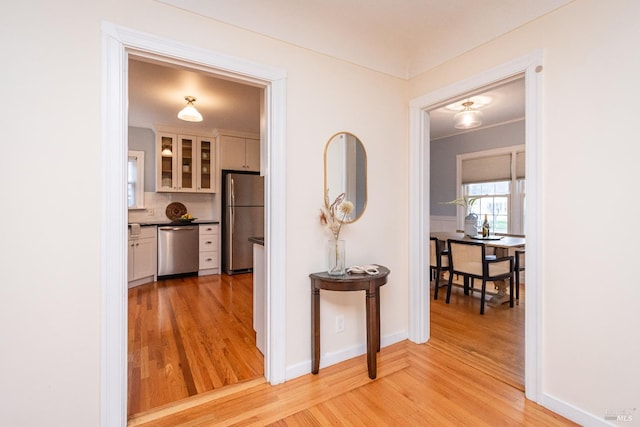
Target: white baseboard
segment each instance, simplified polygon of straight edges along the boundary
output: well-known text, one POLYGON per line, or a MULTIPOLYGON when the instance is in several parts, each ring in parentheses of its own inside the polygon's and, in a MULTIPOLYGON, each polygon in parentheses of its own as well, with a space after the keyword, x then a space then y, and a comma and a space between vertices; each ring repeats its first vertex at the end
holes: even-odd
MULTIPOLYGON (((361 355, 366 354, 366 344, 361 344, 338 352, 330 353, 321 353, 320 365, 320 369, 342 362, 361 355)), ((286 368, 285 380, 290 380, 297 377, 311 373, 311 360, 308 360, 286 368)), ((407 331, 381 337, 381 348, 388 346, 407 339, 408 335, 407 331)))
MULTIPOLYGON (((614 424, 604 418, 606 414, 596 415, 587 412, 573 405, 556 398, 556 397, 543 393, 541 405, 550 410, 570 420, 583 426, 594 427, 613 427, 622 425, 624 424, 614 424)), ((630 426, 634 424, 629 423, 630 426)))

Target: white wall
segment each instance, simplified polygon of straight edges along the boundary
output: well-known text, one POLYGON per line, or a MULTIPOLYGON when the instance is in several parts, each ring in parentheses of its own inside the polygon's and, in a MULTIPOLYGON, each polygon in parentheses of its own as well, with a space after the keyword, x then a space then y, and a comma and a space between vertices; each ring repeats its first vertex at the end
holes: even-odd
MULTIPOLYGON (((8 225, 3 233, 2 282, 0 289, 0 327, 2 379, 0 383, 0 425, 30 425, 98 426, 99 422, 101 300, 100 296, 101 130, 101 20, 284 69, 288 72, 287 93, 287 305, 287 367, 310 370, 310 297, 308 273, 325 269, 325 243, 328 236, 318 223, 318 212, 323 199, 323 148, 329 137, 339 131, 351 131, 365 143, 369 164, 369 199, 363 219, 343 229, 349 264, 380 262, 392 269, 389 284, 382 289, 382 336, 402 336, 407 331, 407 177, 398 171, 407 171, 407 82, 234 28, 149 0, 49 1, 36 0, 6 4, 2 16, 2 73, 4 154, 0 157, 0 176, 5 184, 0 218, 8 225)), ((322 351, 337 353, 364 346, 364 295, 325 294, 322 300, 322 351), (332 333, 336 313, 345 314, 345 332, 338 335, 332 333)))
MULTIPOLYGON (((542 313, 543 317, 542 388, 545 404, 592 425, 603 420, 608 410, 639 408, 640 401, 640 341, 638 337, 640 290, 637 279, 624 267, 636 265, 638 253, 631 241, 634 219, 619 221, 613 212, 632 206, 640 176, 636 161, 640 152, 634 115, 636 111, 640 53, 632 41, 640 40, 640 1, 622 1, 578 0, 561 9, 411 80, 410 97, 414 98, 504 63, 540 48, 544 50, 542 164, 543 187, 542 248, 542 313)), ((634 422, 623 425, 639 425, 640 414, 635 409, 634 422)))
MULTIPOLYGON (((544 48, 543 152, 544 198, 543 237, 543 391, 551 402, 565 402, 598 418, 609 408, 639 407, 640 345, 636 329, 640 321, 640 286, 623 266, 635 265, 635 252, 630 244, 633 221, 610 221, 610 213, 632 205, 639 173, 634 161, 639 153, 635 123, 637 77, 640 73, 640 58, 633 42, 640 39, 640 2, 581 0, 429 72, 408 83, 146 0, 49 1, 33 0, 5 5, 0 20, 2 31, 3 154, 0 158, 0 179, 5 183, 0 218, 3 222, 0 299, 0 367, 0 425, 38 426, 43 425, 87 426, 99 424, 100 356, 100 256, 101 20, 287 69, 287 355, 287 367, 303 366, 310 358, 308 273, 324 269, 324 247, 327 236, 316 218, 323 197, 322 158, 325 141, 337 131, 351 131, 365 143, 369 163, 369 200, 364 218, 344 229, 348 264, 379 262, 391 268, 390 283, 382 289, 382 337, 406 333, 407 281, 407 110, 408 100, 539 48, 544 48), (566 158, 575 159, 567 171, 566 158)), ((345 313, 345 333, 322 335, 323 352, 339 352, 365 343, 362 295, 323 295, 323 331, 332 331, 335 313, 345 313)))

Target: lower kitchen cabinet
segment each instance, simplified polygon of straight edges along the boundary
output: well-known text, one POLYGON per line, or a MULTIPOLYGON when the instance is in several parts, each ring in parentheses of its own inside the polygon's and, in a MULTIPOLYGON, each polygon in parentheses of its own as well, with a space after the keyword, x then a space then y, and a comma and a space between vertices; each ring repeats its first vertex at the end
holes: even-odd
POLYGON ((153 226, 145 226, 140 228, 138 235, 129 227, 128 236, 128 288, 146 283, 155 281, 157 277, 157 227, 153 226))
POLYGON ((216 224, 201 224, 199 227, 199 276, 215 274, 219 274, 219 253, 218 248, 219 226, 216 224))

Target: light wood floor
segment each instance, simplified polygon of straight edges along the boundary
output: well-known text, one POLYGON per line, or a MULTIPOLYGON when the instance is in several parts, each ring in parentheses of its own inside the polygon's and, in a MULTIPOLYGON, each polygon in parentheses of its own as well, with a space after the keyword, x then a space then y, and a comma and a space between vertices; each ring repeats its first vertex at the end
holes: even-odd
POLYGON ((263 377, 263 357, 255 345, 255 333, 252 326, 253 311, 252 302, 252 274, 240 274, 235 276, 220 275, 178 278, 152 283, 129 289, 128 312, 129 331, 128 344, 128 414, 132 415, 195 395, 257 377, 263 377))
MULTIPOLYGON (((485 304, 485 314, 480 316, 480 291, 475 292, 470 296, 465 296, 462 289, 456 286, 452 290, 450 305, 446 304, 446 287, 440 287, 438 300, 433 300, 433 289, 431 293, 431 337, 429 343, 440 350, 514 387, 524 391, 524 364, 525 288, 521 282, 520 304, 510 308, 508 302, 495 308, 485 304)), ((475 282, 479 289, 479 281, 475 282)))
POLYGON ((232 386, 230 391, 213 391, 195 406, 186 401, 164 408, 158 413, 142 414, 131 419, 130 426, 159 427, 188 426, 322 426, 329 425, 352 426, 518 426, 554 426, 577 425, 525 399, 522 392, 452 357, 428 344, 419 345, 404 341, 382 349, 378 356, 378 378, 373 380, 368 379, 365 356, 360 356, 339 364, 321 369, 318 375, 308 374, 276 386, 253 382, 232 386))
POLYGON ((318 375, 306 375, 272 387, 261 377, 219 389, 203 392, 194 397, 176 401, 130 417, 130 426, 175 426, 254 425, 299 426, 344 425, 362 426, 383 425, 471 425, 475 426, 516 425, 556 426, 575 424, 525 399, 523 392, 510 384, 522 383, 522 356, 509 357, 523 344, 523 334, 514 334, 504 323, 513 324, 516 330, 523 326, 524 294, 521 294, 521 305, 511 310, 507 304, 498 308, 487 307, 484 316, 480 316, 477 298, 463 296, 461 291, 454 289, 450 306, 445 304, 443 299, 431 302, 432 316, 432 338, 428 344, 419 345, 405 341, 383 348, 378 356, 378 376, 376 380, 368 379, 365 355, 320 370, 318 375), (464 340, 455 347, 449 340, 464 340))

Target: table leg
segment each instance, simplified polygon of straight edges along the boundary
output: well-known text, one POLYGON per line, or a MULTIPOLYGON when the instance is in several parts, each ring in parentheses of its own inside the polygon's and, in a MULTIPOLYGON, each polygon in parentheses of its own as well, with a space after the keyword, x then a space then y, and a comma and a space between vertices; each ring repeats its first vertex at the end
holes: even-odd
MULTIPOLYGON (((510 302, 510 298, 506 290, 506 285, 504 280, 498 280, 494 282, 498 289, 498 293, 491 298, 487 303, 490 306, 498 306, 506 302, 510 302)), ((496 256, 499 257, 508 256, 508 250, 503 248, 496 248, 496 256)))
POLYGON ((312 373, 316 375, 319 371, 320 355, 320 293, 319 289, 316 289, 312 280, 311 289, 311 323, 312 325, 311 330, 312 340, 311 344, 312 356, 312 373))
POLYGON ((493 306, 498 306, 506 302, 510 302, 510 298, 506 291, 506 285, 504 280, 498 280, 494 282, 498 289, 498 293, 491 297, 487 303, 488 305, 493 306))
POLYGON ((377 343, 376 347, 376 351, 379 352, 380 350, 381 343, 380 334, 380 291, 378 290, 375 295, 376 305, 376 332, 377 330, 376 337, 377 343))
POLYGON ((376 350, 378 345, 376 337, 378 336, 377 323, 377 293, 372 291, 366 290, 366 312, 367 334, 367 361, 369 377, 375 380, 377 373, 377 352, 376 350))

